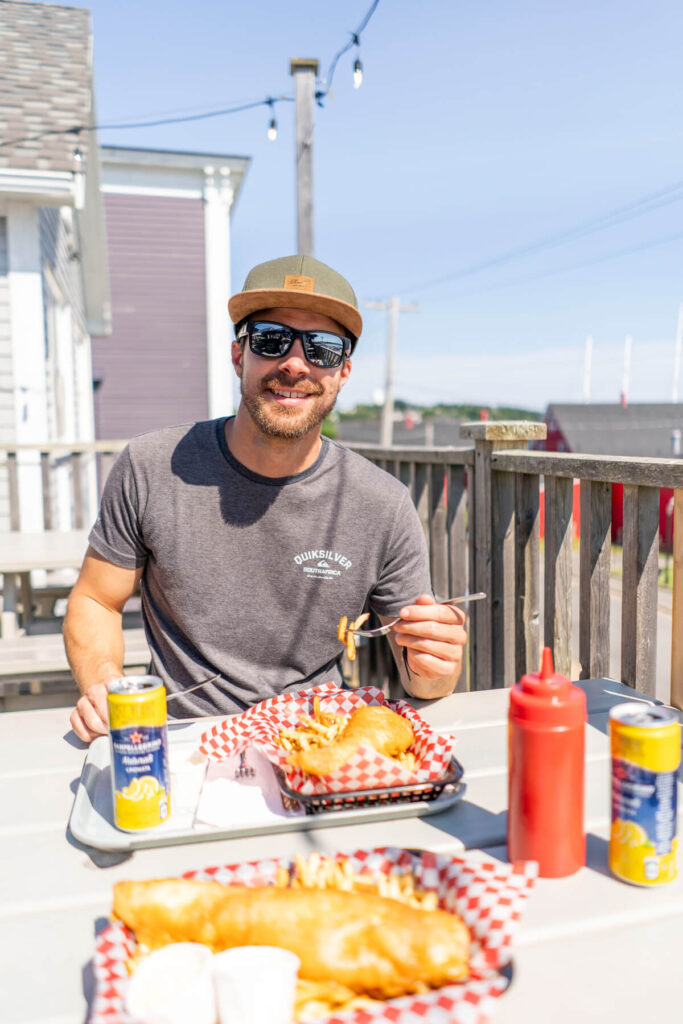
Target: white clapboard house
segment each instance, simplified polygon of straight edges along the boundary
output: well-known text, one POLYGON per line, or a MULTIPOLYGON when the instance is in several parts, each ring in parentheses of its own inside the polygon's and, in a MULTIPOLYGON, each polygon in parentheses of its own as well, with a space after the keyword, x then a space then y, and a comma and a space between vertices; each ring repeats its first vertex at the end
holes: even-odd
MULTIPOLYGON (((96 124, 92 84, 92 46, 90 16, 86 9, 36 3, 6 2, 1 3, 0 62, 4 68, 0 80, 0 445, 89 441, 95 437, 92 386, 91 334, 106 335, 110 332, 110 306, 105 225, 99 178, 99 158, 95 132, 75 129, 96 124)), ((20 525, 22 530, 40 530, 43 524, 40 473, 37 455, 31 463, 23 455, 19 470, 20 525)), ((70 467, 57 458, 51 486, 53 526, 66 529, 72 525, 70 467)), ((7 473, 0 473, 0 530, 10 528, 7 473)), ((94 466, 86 470, 86 515, 94 518, 96 498, 94 466)))

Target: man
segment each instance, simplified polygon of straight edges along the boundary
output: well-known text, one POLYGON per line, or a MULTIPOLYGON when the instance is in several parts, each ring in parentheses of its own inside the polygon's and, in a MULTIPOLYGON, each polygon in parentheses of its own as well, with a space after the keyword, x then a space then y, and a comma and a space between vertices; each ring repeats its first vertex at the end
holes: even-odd
POLYGON ((432 598, 424 533, 407 491, 398 481, 344 447, 321 436, 320 427, 351 371, 351 355, 363 327, 355 294, 343 276, 309 256, 291 256, 260 264, 248 274, 243 290, 230 298, 229 311, 237 330, 231 357, 242 391, 236 416, 156 431, 134 438, 110 472, 84 564, 69 601, 64 630, 67 655, 82 694, 70 719, 76 734, 86 742, 106 732, 106 681, 122 674, 122 608, 141 582, 143 618, 152 656, 150 671, 162 677, 168 692, 183 692, 171 705, 176 717, 238 712, 269 696, 331 680, 341 683, 341 653, 335 629, 342 613, 355 618, 367 603, 383 621, 402 615, 390 638, 406 692, 425 699, 450 694, 459 678, 466 635, 462 610, 436 604, 432 598))

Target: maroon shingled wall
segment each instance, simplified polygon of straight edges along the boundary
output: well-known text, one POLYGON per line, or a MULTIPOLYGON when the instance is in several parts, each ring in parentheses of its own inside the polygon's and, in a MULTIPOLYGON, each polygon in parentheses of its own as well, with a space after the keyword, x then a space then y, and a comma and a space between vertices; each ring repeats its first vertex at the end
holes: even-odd
POLYGON ((208 418, 206 334, 206 301, 203 204, 200 199, 114 194, 104 194, 112 302, 113 333, 110 337, 93 339, 93 377, 97 385, 95 395, 96 433, 97 439, 119 439, 166 425, 208 418))

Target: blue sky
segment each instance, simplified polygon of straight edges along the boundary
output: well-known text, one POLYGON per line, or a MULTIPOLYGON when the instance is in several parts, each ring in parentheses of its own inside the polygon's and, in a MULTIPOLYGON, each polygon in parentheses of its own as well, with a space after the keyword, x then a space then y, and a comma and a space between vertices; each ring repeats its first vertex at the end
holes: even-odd
MULTIPOLYGON (((592 401, 619 401, 625 335, 633 335, 629 401, 671 401, 677 309, 683 300, 683 91, 680 65, 683 7, 674 0, 557 3, 381 0, 360 39, 365 78, 360 90, 352 89, 353 50, 340 59, 325 107, 317 109, 314 147, 315 255, 349 276, 361 302, 397 296, 421 309, 400 316, 395 393, 422 405, 442 401, 517 405, 542 410, 548 402, 583 400, 585 335, 593 335, 592 401), (682 189, 669 193, 601 231, 590 222, 679 183, 682 189), (519 253, 582 225, 590 225, 566 241, 519 253)), ((93 0, 92 13, 98 123, 198 112, 282 95, 293 96, 290 57, 318 57, 324 78, 334 56, 362 21, 371 0, 226 3, 146 0, 93 0)), ((237 289, 251 264, 296 250, 293 103, 277 105, 278 140, 267 142, 268 108, 160 128, 100 131, 101 143, 244 155, 253 161, 233 216, 233 287, 237 289)), ((340 407, 374 399, 383 386, 386 320, 382 312, 364 311, 366 327, 340 407)))

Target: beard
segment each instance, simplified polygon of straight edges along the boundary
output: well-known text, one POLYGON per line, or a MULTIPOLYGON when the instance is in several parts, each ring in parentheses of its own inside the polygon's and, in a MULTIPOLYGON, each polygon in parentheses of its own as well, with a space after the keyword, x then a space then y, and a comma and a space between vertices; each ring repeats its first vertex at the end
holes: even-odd
POLYGON ((275 374, 260 381, 258 389, 249 388, 243 376, 240 381, 240 390, 243 404, 257 427, 268 437, 299 440, 313 430, 318 428, 334 407, 340 387, 339 382, 333 392, 326 391, 320 383, 312 380, 307 381, 305 391, 313 397, 307 399, 304 407, 282 407, 265 400, 264 393, 279 387, 287 389, 294 388, 304 390, 301 379, 293 379, 281 374, 275 374))

